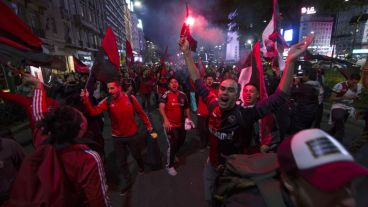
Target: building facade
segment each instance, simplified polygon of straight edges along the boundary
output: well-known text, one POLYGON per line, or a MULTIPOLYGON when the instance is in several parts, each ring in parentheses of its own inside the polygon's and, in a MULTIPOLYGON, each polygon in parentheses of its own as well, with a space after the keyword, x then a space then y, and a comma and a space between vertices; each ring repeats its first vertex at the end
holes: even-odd
POLYGON ((125 51, 125 44, 126 34, 125 27, 126 29, 125 14, 126 10, 125 12, 127 6, 125 1, 123 0, 105 0, 105 4, 106 24, 111 27, 115 34, 116 35, 117 43, 119 51, 125 51))
POLYGON ((306 36, 310 34, 314 34, 315 38, 311 45, 309 47, 314 54, 331 55, 332 51, 331 40, 333 24, 333 17, 327 17, 319 16, 315 13, 302 13, 300 22, 299 33, 299 41, 303 39, 306 36))
POLYGON ((347 8, 349 9, 339 11, 336 16, 336 19, 334 29, 333 38, 333 42, 336 46, 336 53, 338 57, 345 57, 352 54, 353 49, 363 49, 368 48, 368 22, 360 18, 360 21, 358 21, 358 17, 365 14, 368 14, 368 4, 362 6, 356 6, 347 8))

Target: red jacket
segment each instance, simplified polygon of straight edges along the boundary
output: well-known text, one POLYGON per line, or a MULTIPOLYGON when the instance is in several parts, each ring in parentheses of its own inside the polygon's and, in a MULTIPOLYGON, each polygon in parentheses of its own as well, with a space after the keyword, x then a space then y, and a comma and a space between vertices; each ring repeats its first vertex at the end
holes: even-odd
MULTIPOLYGON (((23 107, 26 111, 27 116, 32 132, 33 135, 35 134, 35 123, 43 118, 43 114, 51 107, 55 107, 59 104, 58 103, 57 101, 51 98, 47 97, 46 93, 43 87, 39 87, 41 88, 36 88, 34 89, 32 97, 28 97, 23 95, 10 93, 7 93, 0 90, 0 98, 4 99, 4 100, 15 103, 23 107)), ((33 138, 33 144, 35 147, 36 138, 34 135, 33 138)))
POLYGON ((115 99, 112 99, 110 104, 108 107, 107 98, 101 101, 97 106, 93 106, 88 99, 84 99, 87 110, 90 114, 92 116, 98 115, 104 111, 108 111, 111 120, 112 136, 120 136, 124 137, 131 136, 136 134, 138 130, 137 124, 135 120, 134 113, 136 112, 144 123, 147 128, 152 128, 150 121, 137 100, 134 96, 130 96, 133 103, 130 102, 129 97, 125 93, 121 93, 120 96, 115 99))
POLYGON ((69 207, 80 206, 86 202, 88 207, 98 207, 111 206, 109 200, 107 193, 107 186, 105 180, 105 174, 102 161, 97 153, 86 146, 82 144, 72 144, 61 149, 57 149, 51 145, 47 144, 39 147, 24 160, 11 192, 9 201, 4 205, 7 207, 34 206, 61 207, 67 206, 69 207))

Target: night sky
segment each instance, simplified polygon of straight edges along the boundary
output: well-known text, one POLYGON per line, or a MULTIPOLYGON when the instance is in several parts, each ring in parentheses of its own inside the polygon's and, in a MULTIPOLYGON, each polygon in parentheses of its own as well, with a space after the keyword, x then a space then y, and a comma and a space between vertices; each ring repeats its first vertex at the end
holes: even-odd
MULTIPOLYGON (((271 18, 272 12, 272 0, 188 0, 190 10, 190 14, 196 18, 196 22, 191 30, 194 38, 198 40, 199 45, 216 45, 224 42, 227 30, 227 15, 231 12, 237 10, 238 16, 236 20, 239 26, 241 36, 259 36, 271 18)), ((150 40, 158 44, 162 48, 169 47, 171 53, 178 51, 177 42, 181 26, 185 18, 185 0, 139 0, 143 3, 141 9, 135 8, 135 11, 143 21, 145 36, 150 40)), ((298 25, 301 6, 309 6, 311 5, 319 7, 321 12, 323 7, 328 8, 336 8, 337 2, 343 2, 343 0, 317 1, 319 0, 279 0, 279 7, 283 17, 283 25, 298 25)))

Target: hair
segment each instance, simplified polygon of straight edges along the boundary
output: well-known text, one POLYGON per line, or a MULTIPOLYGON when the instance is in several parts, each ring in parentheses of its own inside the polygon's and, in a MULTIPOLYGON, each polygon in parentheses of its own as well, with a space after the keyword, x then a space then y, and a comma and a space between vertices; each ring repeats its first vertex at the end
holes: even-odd
POLYGON ((177 81, 179 80, 175 77, 173 76, 167 79, 169 80, 166 82, 170 83, 171 80, 174 79, 177 81))
POLYGON ((214 80, 215 78, 216 77, 214 73, 207 73, 204 77, 206 80, 208 77, 212 77, 214 80))
POLYGON ((361 78, 360 74, 356 73, 352 73, 349 78, 351 80, 360 80, 361 78))
POLYGON ((115 83, 117 86, 121 86, 120 81, 120 79, 114 79, 109 81, 108 80, 107 84, 111 83, 115 83))
POLYGON ((307 76, 309 79, 314 81, 317 80, 317 69, 315 68, 307 67, 303 69, 303 75, 307 76))
POLYGON ((49 140, 51 144, 73 143, 75 138, 78 136, 80 129, 80 125, 82 122, 82 118, 80 113, 74 108, 70 106, 61 106, 51 110, 45 116, 42 120, 38 122, 37 126, 42 128, 42 133, 49 136, 49 140))
MULTIPOLYGON (((251 83, 248 83, 244 85, 243 88, 247 86, 251 86, 255 87, 255 88, 259 94, 259 90, 257 86, 251 83)), ((240 87, 241 87, 241 86, 240 85, 240 87)))

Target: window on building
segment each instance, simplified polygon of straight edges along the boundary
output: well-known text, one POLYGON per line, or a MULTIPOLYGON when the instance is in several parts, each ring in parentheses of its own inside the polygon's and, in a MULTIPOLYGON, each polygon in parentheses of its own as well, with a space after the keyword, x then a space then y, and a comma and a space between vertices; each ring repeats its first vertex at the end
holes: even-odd
POLYGON ((66 10, 70 10, 70 5, 69 0, 64 0, 64 7, 66 10))

